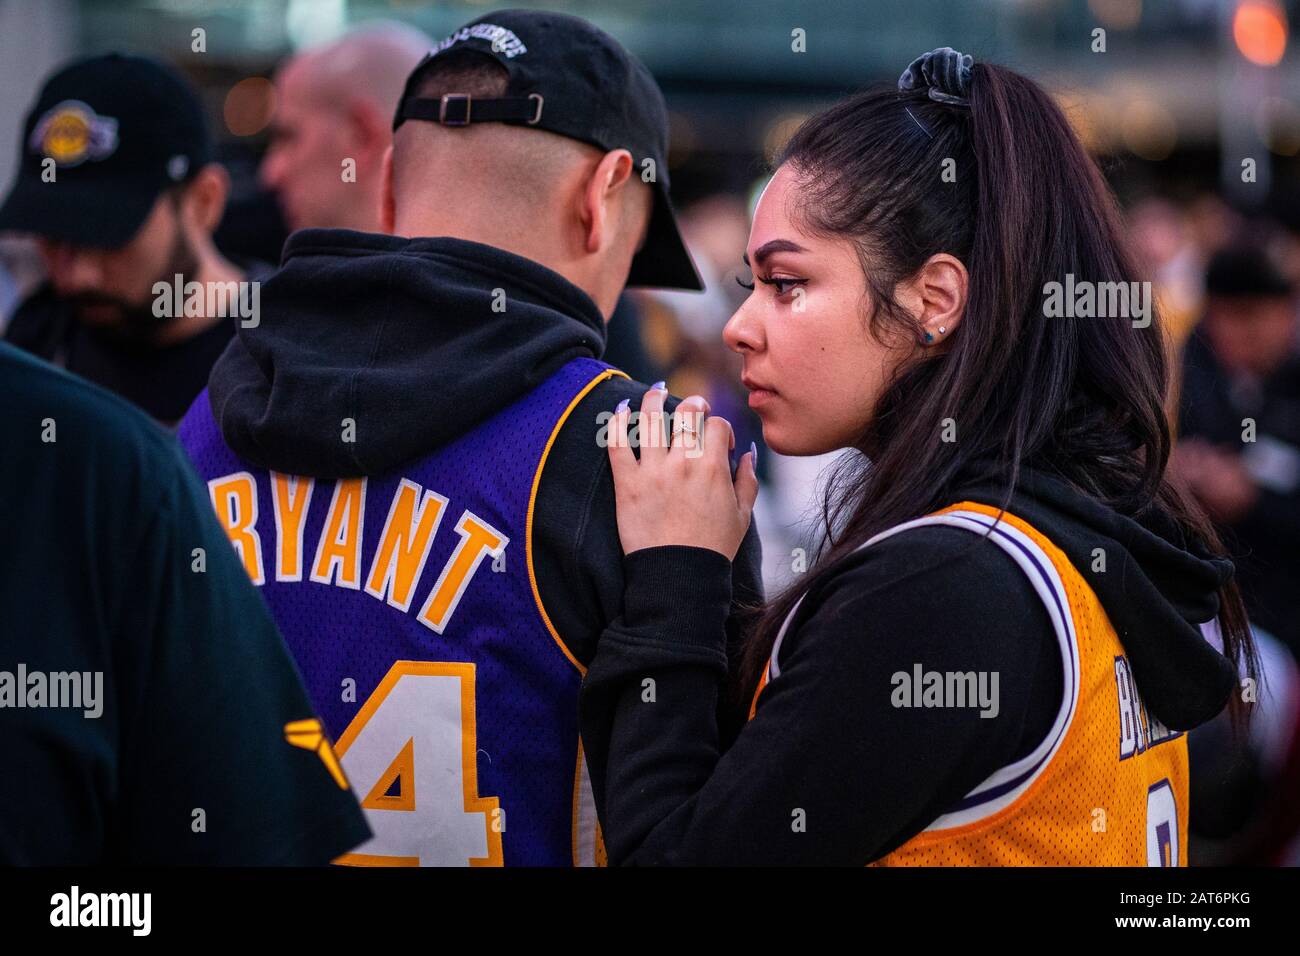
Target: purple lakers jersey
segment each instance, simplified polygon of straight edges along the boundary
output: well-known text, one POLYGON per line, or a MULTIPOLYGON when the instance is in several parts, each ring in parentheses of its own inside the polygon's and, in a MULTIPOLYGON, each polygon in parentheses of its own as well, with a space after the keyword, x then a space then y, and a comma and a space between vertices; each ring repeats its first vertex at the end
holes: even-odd
POLYGON ((273 612, 375 835, 372 840, 335 862, 357 865, 567 865, 596 863, 597 834, 578 734, 578 695, 583 671, 551 625, 536 589, 531 546, 532 517, 541 471, 556 434, 573 408, 598 382, 620 373, 593 359, 575 359, 525 396, 453 442, 390 475, 335 480, 286 475, 250 467, 225 447, 204 392, 181 424, 179 437, 208 486, 220 522, 273 612))

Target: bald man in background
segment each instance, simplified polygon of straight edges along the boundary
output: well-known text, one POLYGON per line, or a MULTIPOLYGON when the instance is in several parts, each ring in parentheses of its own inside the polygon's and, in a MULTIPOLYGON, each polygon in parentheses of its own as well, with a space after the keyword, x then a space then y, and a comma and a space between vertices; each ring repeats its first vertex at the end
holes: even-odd
POLYGON ((402 23, 384 23, 362 26, 327 44, 296 55, 280 71, 276 80, 276 107, 272 123, 271 144, 260 169, 261 183, 275 193, 289 228, 343 228, 366 232, 380 232, 379 209, 383 157, 391 142, 391 118, 408 75, 433 44, 423 33, 402 23))

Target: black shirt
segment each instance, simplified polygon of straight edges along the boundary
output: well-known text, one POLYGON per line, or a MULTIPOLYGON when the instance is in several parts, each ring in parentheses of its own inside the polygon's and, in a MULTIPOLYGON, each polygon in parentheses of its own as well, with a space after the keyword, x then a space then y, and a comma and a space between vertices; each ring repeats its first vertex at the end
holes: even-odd
POLYGON ((299 676, 262 602, 216 520, 207 494, 172 438, 121 399, 0 343, 0 641, 0 864, 77 865, 103 863, 323 864, 366 839, 369 831, 352 792, 339 784, 307 732, 287 740, 286 725, 314 718, 299 676), (39 701, 34 686, 54 687, 53 674, 88 675, 78 706, 16 706, 39 701))
MULTIPOLYGON (((125 398, 168 426, 177 423, 206 384, 210 370, 235 333, 238 317, 223 318, 192 337, 161 347, 77 322, 48 284, 41 287, 19 306, 5 332, 5 340, 125 398)), ((271 271, 260 263, 248 268, 247 281, 261 281, 271 271)))

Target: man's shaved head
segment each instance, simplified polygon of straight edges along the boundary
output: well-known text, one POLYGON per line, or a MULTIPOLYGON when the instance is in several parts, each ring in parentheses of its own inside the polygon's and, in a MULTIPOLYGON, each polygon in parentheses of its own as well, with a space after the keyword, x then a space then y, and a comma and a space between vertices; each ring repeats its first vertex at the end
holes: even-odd
MULTIPOLYGON (((651 188, 633 172, 631 156, 625 149, 611 152, 546 130, 493 122, 448 128, 433 122, 406 120, 394 134, 388 197, 393 233, 409 236, 448 235, 499 247, 546 265, 587 290, 608 317, 626 279, 631 259, 644 238, 652 204, 651 188), (593 243, 589 227, 596 216, 600 219, 600 240, 593 243)), ((448 93, 467 93, 480 99, 505 96, 508 80, 505 69, 491 58, 472 51, 457 51, 437 59, 412 92, 417 97, 436 100, 448 93)))
POLYGON ((377 231, 382 158, 391 140, 391 121, 407 76, 431 46, 430 40, 416 29, 399 23, 381 22, 362 26, 327 44, 306 51, 290 59, 276 77, 277 106, 272 122, 272 142, 261 171, 263 183, 276 192, 290 228, 337 227, 377 231))
MULTIPOLYGON (((394 133, 393 190, 401 221, 425 221, 445 205, 449 194, 437 185, 457 183, 455 207, 447 212, 468 224, 491 216, 496 230, 526 231, 544 206, 552 202, 562 181, 587 167, 594 167, 605 153, 596 147, 551 132, 500 123, 483 123, 449 129, 430 122, 407 121, 394 133)), ((413 91, 415 96, 435 100, 448 93, 466 93, 476 98, 493 98, 505 95, 508 79, 505 69, 488 57, 469 51, 447 54, 413 91)))
POLYGON ((302 82, 318 105, 337 108, 350 97, 358 96, 371 101, 381 113, 386 112, 390 120, 406 80, 413 68, 430 48, 429 39, 420 31, 400 23, 383 22, 361 26, 330 43, 304 52, 289 62, 282 74, 287 82, 293 80, 302 82))

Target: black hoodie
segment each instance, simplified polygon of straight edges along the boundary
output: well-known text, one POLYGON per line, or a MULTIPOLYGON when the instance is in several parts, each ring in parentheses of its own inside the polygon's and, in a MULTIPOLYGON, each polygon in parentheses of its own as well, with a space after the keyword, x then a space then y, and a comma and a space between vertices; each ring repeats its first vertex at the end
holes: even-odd
MULTIPOLYGON (((605 321, 590 297, 556 273, 532 261, 489 246, 448 238, 406 238, 315 228, 294 233, 285 245, 282 267, 262 288, 260 324, 240 332, 213 369, 208 393, 214 418, 228 446, 249 463, 285 473, 327 478, 384 475, 430 453, 526 394, 572 358, 601 356, 605 340, 605 321), (341 420, 354 419, 356 442, 338 441, 341 420)), ((573 656, 586 665, 605 626, 621 612, 624 586, 612 480, 606 449, 597 445, 597 416, 627 398, 637 407, 648 386, 617 377, 595 386, 570 414, 546 460, 538 491, 533 533, 537 586, 551 620, 573 656)), ((737 601, 761 599, 758 539, 752 528, 727 585, 737 601)), ((730 611, 727 631, 739 633, 730 611)))
MULTIPOLYGON (((1060 653, 1046 610, 1023 572, 1001 548, 965 530, 926 525, 854 553, 804 597, 780 647, 781 676, 764 690, 756 716, 728 749, 712 716, 725 668, 723 621, 728 603, 728 562, 715 551, 681 547, 645 549, 626 556, 626 609, 604 634, 584 686, 581 727, 610 863, 695 864, 801 863, 862 865, 895 849, 947 811, 994 771, 1030 753, 1047 735, 1062 698, 1060 653), (894 709, 889 677, 919 663, 928 671, 999 674, 998 714, 988 720, 973 708, 894 709), (654 706, 646 706, 646 678, 654 679, 654 706)), ((1124 646, 1138 689, 1150 712, 1173 730, 1189 729, 1217 715, 1235 685, 1234 667, 1202 637, 1199 625, 1218 614, 1217 590, 1232 572, 1231 562, 1210 557, 1156 515, 1139 522, 1118 514, 1043 472, 1027 471, 1008 509, 1054 541, 1094 590, 1124 646)), ((992 481, 968 482, 953 498, 999 506, 1005 489, 992 481)))

